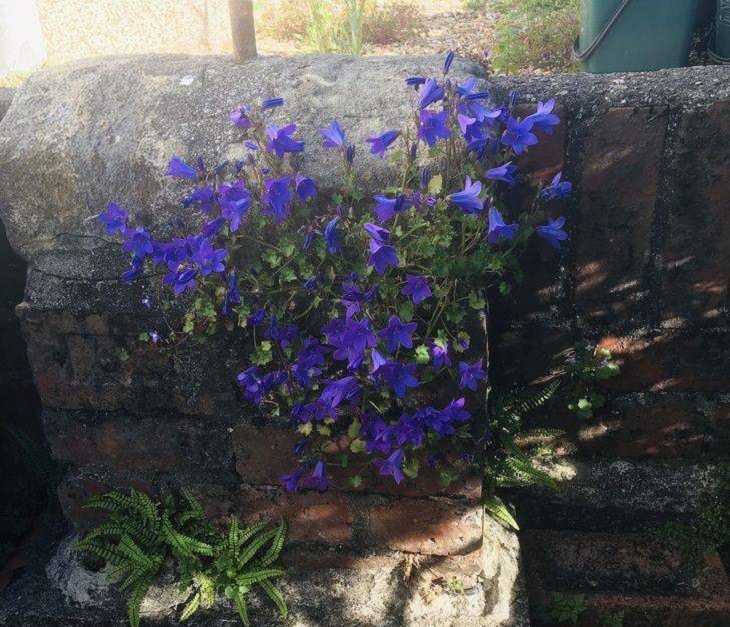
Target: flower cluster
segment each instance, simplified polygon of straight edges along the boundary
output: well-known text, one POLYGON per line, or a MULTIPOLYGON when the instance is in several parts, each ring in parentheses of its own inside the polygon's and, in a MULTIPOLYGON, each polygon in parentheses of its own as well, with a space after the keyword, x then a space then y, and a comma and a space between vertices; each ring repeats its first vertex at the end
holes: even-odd
POLYGON ((399 483, 427 463, 446 474, 472 460, 484 438, 483 403, 488 377, 472 322, 484 307, 487 290, 518 270, 518 255, 533 233, 558 250, 567 236, 564 217, 547 216, 546 224, 533 226, 549 207, 568 196, 572 186, 558 174, 546 187, 535 190, 535 199, 526 210, 514 205, 512 189, 527 182, 518 169, 518 158, 559 123, 552 101, 538 104, 537 111, 523 119, 513 116, 514 96, 504 106, 494 106, 474 78, 459 84, 448 75, 453 55, 448 56, 440 78, 410 77, 405 82, 416 90, 412 128, 390 129, 366 139, 371 158, 392 159, 401 172, 398 185, 367 200, 358 188, 354 167, 357 149, 337 119, 321 130, 321 148, 339 153, 342 163, 342 191, 331 198, 322 198, 315 180, 292 168, 289 155, 305 151, 295 123, 279 125, 272 122, 285 102, 280 97, 236 108, 228 118, 241 132, 245 158, 208 167, 200 158, 192 165, 177 156, 169 161, 167 173, 192 185, 180 204, 197 214, 197 230, 165 242, 154 239, 145 228, 131 223, 129 213, 112 202, 99 217, 109 233, 119 233, 132 262, 123 279, 132 281, 156 265, 175 296, 192 296, 183 331, 163 339, 155 332, 155 344, 176 341, 179 334, 207 335, 224 326, 245 329, 256 347, 237 378, 244 399, 270 417, 283 416, 302 437, 295 450, 302 464, 280 479, 288 489, 309 488, 324 490, 332 483, 332 466, 345 467, 356 485, 368 468, 399 483))

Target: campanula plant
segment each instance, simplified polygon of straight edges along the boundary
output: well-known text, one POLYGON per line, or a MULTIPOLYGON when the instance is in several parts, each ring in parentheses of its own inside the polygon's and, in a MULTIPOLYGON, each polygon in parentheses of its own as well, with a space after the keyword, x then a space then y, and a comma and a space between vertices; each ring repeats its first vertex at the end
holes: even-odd
POLYGON ((162 242, 131 221, 129 213, 112 202, 100 218, 109 233, 119 233, 131 261, 124 280, 133 280, 147 272, 161 272, 170 297, 189 304, 181 332, 155 335, 158 348, 178 342, 182 334, 204 337, 222 329, 243 328, 255 347, 236 375, 242 398, 271 419, 285 420, 302 436, 294 451, 302 462, 279 480, 288 489, 325 490, 345 473, 356 486, 367 472, 390 477, 397 483, 416 476, 423 465, 435 466, 447 479, 475 460, 492 439, 483 419, 488 375, 474 321, 485 309, 487 289, 519 273, 519 254, 533 234, 558 250, 567 236, 564 219, 551 208, 570 193, 571 185, 558 174, 545 188, 529 188, 533 199, 524 209, 508 201, 515 187, 528 187, 517 160, 558 124, 553 101, 540 103, 535 113, 521 119, 513 115, 514 98, 497 107, 473 79, 460 83, 448 76, 453 54, 449 54, 440 77, 408 77, 406 88, 415 89, 410 125, 383 130, 356 147, 345 125, 335 119, 322 129, 320 149, 340 153, 342 190, 327 199, 320 194, 316 181, 293 168, 290 155, 306 151, 296 123, 273 124, 271 111, 286 106, 281 97, 239 106, 228 119, 240 131, 247 158, 211 168, 200 159, 190 163, 177 156, 171 159, 166 173, 191 185, 181 204, 197 211, 196 230, 162 242), (359 189, 354 166, 367 167, 367 159, 391 159, 399 171, 391 186, 369 199, 359 189))

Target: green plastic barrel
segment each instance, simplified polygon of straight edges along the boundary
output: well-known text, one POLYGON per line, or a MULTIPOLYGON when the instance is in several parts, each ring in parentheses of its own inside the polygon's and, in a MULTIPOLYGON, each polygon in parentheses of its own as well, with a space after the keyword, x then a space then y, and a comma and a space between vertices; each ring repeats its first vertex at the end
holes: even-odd
POLYGON ((581 36, 576 45, 576 57, 581 60, 584 71, 594 73, 633 71, 649 71, 686 65, 697 18, 698 0, 583 0, 581 10, 581 36))
POLYGON ((716 33, 714 51, 717 60, 730 63, 730 0, 718 0, 717 7, 716 33))

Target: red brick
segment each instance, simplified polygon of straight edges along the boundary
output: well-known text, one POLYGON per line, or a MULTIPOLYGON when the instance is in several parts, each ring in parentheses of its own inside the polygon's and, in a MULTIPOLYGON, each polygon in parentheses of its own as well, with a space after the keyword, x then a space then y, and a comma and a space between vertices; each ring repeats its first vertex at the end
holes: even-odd
POLYGON ((214 470, 229 467, 233 459, 226 425, 218 423, 212 424, 207 417, 197 419, 167 415, 159 415, 149 418, 131 416, 125 412, 101 415, 93 415, 47 409, 44 413, 45 432, 55 458, 79 466, 102 466, 121 471, 178 471, 192 467, 198 470, 206 467, 214 470))
POLYGON ((274 521, 283 518, 288 524, 288 539, 294 543, 300 542, 333 545, 352 542, 353 536, 353 525, 355 520, 352 508, 343 494, 335 492, 320 494, 315 492, 289 493, 277 488, 254 488, 246 485, 235 489, 218 486, 195 486, 194 489, 207 513, 213 520, 222 523, 229 515, 234 514, 247 523, 264 517, 274 521))
POLYGON ((672 391, 724 392, 730 390, 730 369, 727 365, 730 352, 730 331, 691 330, 683 333, 664 333, 639 337, 627 336, 606 336, 598 343, 602 347, 608 348, 622 368, 621 375, 604 383, 606 387, 614 390, 647 392, 672 391))
POLYGON ((463 555, 478 550, 482 544, 483 522, 483 505, 443 498, 432 497, 421 499, 400 498, 373 505, 365 514, 368 531, 374 543, 383 545, 395 550, 430 555, 463 555))
POLYGON ((705 110, 688 112, 681 122, 678 161, 680 165, 677 180, 678 197, 671 212, 670 230, 664 262, 663 286, 666 318, 673 323, 680 322, 693 324, 722 325, 730 320, 730 193, 730 101, 715 102, 705 110))
MULTIPOLYGON (((244 483, 256 486, 280 486, 280 476, 293 470, 298 464, 291 447, 301 438, 293 430, 283 427, 243 424, 234 426, 232 437, 237 470, 244 483)), ((361 475, 362 483, 354 488, 348 479, 354 474, 352 469, 331 468, 329 472, 334 484, 332 489, 339 491, 408 496, 446 495, 464 497, 475 501, 481 499, 481 478, 471 476, 462 478, 445 487, 440 484, 437 470, 424 467, 417 478, 397 484, 389 477, 381 477, 372 465, 368 455, 351 455, 353 465, 364 463, 365 469, 361 475)))
POLYGON ((581 421, 578 430, 578 445, 582 453, 608 458, 714 458, 726 456, 727 448, 730 443, 730 402, 673 395, 649 396, 641 395, 641 399, 631 396, 609 402, 611 411, 602 410, 588 423, 581 421))
POLYGON ((593 123, 586 133, 580 189, 578 230, 576 236, 578 279, 576 289, 576 303, 589 320, 608 320, 629 315, 640 291, 641 272, 648 259, 653 214, 655 207, 661 157, 664 145, 666 118, 660 110, 620 108, 610 110, 593 123))

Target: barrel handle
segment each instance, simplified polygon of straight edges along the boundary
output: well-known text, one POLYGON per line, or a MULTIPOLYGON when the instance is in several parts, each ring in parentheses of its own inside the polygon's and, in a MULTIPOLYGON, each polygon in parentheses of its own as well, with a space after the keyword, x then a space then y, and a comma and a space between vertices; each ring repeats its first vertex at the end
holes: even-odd
POLYGON ((587 49, 583 52, 579 51, 580 39, 576 38, 573 47, 572 53, 574 59, 582 62, 590 58, 621 16, 631 1, 632 0, 622 0, 610 18, 587 49))

